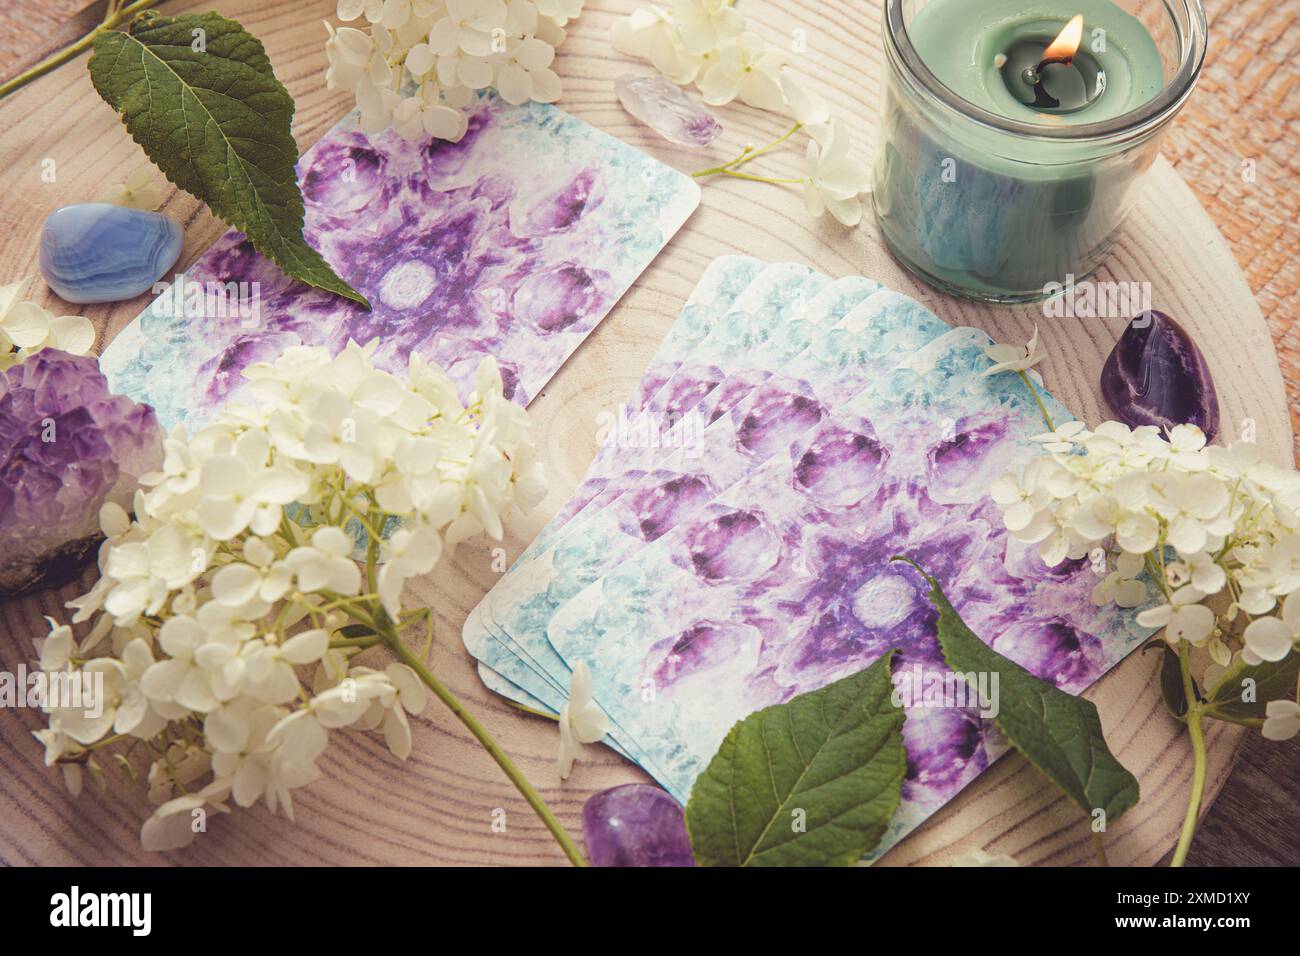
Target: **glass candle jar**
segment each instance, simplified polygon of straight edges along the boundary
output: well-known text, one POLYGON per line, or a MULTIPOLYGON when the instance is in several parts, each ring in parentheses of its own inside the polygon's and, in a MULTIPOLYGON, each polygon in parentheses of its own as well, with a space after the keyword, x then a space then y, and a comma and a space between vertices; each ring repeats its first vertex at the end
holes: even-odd
POLYGON ((991 4, 969 0, 885 0, 883 33, 886 67, 873 176, 873 200, 878 224, 889 249, 911 271, 942 290, 970 298, 1005 303, 1039 300, 1098 269, 1135 201, 1141 179, 1157 156, 1161 134, 1195 86, 1206 50, 1206 20, 1199 0, 1005 0, 991 4), (1076 57, 1087 87, 1067 103, 1017 85, 1034 81, 1033 52, 1076 14, 1084 15, 1083 33, 1076 57), (1007 69, 1008 54, 1019 58, 1007 69))

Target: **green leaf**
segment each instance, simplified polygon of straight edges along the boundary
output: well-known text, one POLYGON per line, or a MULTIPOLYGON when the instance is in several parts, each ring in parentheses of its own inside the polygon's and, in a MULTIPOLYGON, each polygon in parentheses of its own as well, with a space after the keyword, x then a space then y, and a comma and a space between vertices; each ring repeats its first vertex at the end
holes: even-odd
POLYGON ((891 703, 890 651, 860 673, 751 714, 733 726, 707 768, 696 781, 684 814, 698 864, 711 866, 816 866, 853 864, 878 844, 900 801, 906 757, 901 734, 903 711, 891 703))
POLYGON ((1097 808, 1104 811, 1107 824, 1114 821, 1139 800, 1139 781, 1116 760, 1106 745, 1095 705, 1058 689, 991 649, 967 627, 942 592, 936 580, 907 558, 894 558, 914 565, 931 585, 930 599, 939 612, 938 637, 946 661, 956 674, 998 674, 999 686, 995 724, 1008 740, 1090 817, 1097 808))
POLYGON ((1181 666, 1177 650, 1162 638, 1155 638, 1142 647, 1143 654, 1153 648, 1162 650, 1160 682, 1162 697, 1166 707, 1172 716, 1181 721, 1185 721, 1188 708, 1188 702, 1182 676, 1181 666))
POLYGON ((1232 721, 1264 720, 1267 702, 1280 699, 1295 699, 1300 678, 1300 654, 1292 653, 1280 662, 1266 662, 1253 666, 1246 666, 1234 675, 1222 680, 1212 694, 1207 706, 1207 716, 1232 721))
POLYGON ((255 249, 276 263, 289 276, 370 307, 365 298, 345 283, 303 238, 304 205, 294 169, 299 154, 290 130, 295 102, 275 76, 261 43, 238 23, 213 13, 167 17, 147 11, 133 20, 128 33, 108 31, 96 37, 89 69, 95 89, 122 117, 129 133, 170 180, 206 203, 216 215, 245 234, 255 249))

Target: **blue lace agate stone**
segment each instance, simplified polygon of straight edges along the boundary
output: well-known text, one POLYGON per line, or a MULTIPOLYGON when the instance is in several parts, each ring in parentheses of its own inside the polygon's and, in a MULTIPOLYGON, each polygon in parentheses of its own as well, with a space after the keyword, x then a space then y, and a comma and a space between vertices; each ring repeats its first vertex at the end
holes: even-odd
POLYGON ((46 220, 41 239, 39 258, 41 272, 52 290, 61 298, 72 303, 99 303, 126 300, 147 291, 169 271, 179 257, 183 240, 181 227, 173 220, 161 214, 104 203, 86 203, 63 207, 54 211, 46 220))

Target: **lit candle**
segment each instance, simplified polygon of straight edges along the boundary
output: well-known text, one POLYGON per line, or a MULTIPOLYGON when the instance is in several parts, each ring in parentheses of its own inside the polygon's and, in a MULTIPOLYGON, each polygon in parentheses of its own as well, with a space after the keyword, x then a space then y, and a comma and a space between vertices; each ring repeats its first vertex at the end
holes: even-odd
POLYGON ((1105 72, 1096 59, 1079 49, 1082 37, 1083 17, 1077 14, 1065 25, 1057 36, 1044 46, 1037 38, 1021 37, 1012 42, 1007 51, 995 55, 993 62, 1007 88, 1018 101, 1044 113, 1066 113, 1084 109, 1094 103, 1105 91, 1105 72))
POLYGON ((1161 18, 1135 16, 1108 0, 928 0, 886 0, 885 35, 887 67, 884 111, 875 172, 876 215, 890 249, 912 270, 948 291, 999 302, 1041 298, 1052 283, 1084 278, 1098 267, 1136 196, 1135 184, 1158 152, 1158 135, 1194 84, 1204 52, 1204 19, 1196 0, 1147 0, 1138 14, 1158 12, 1182 34, 1158 44, 1144 24, 1161 18), (1174 6, 1186 11, 1183 22, 1169 16, 1174 6))

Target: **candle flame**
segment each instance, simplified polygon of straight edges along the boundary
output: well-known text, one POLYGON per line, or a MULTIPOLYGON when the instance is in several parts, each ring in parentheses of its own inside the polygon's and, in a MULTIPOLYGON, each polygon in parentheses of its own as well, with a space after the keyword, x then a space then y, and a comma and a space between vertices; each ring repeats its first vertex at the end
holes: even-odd
POLYGON ((1083 24, 1083 15, 1075 15, 1065 26, 1043 53, 1043 62, 1069 62, 1074 56, 1078 49, 1082 38, 1083 24))

